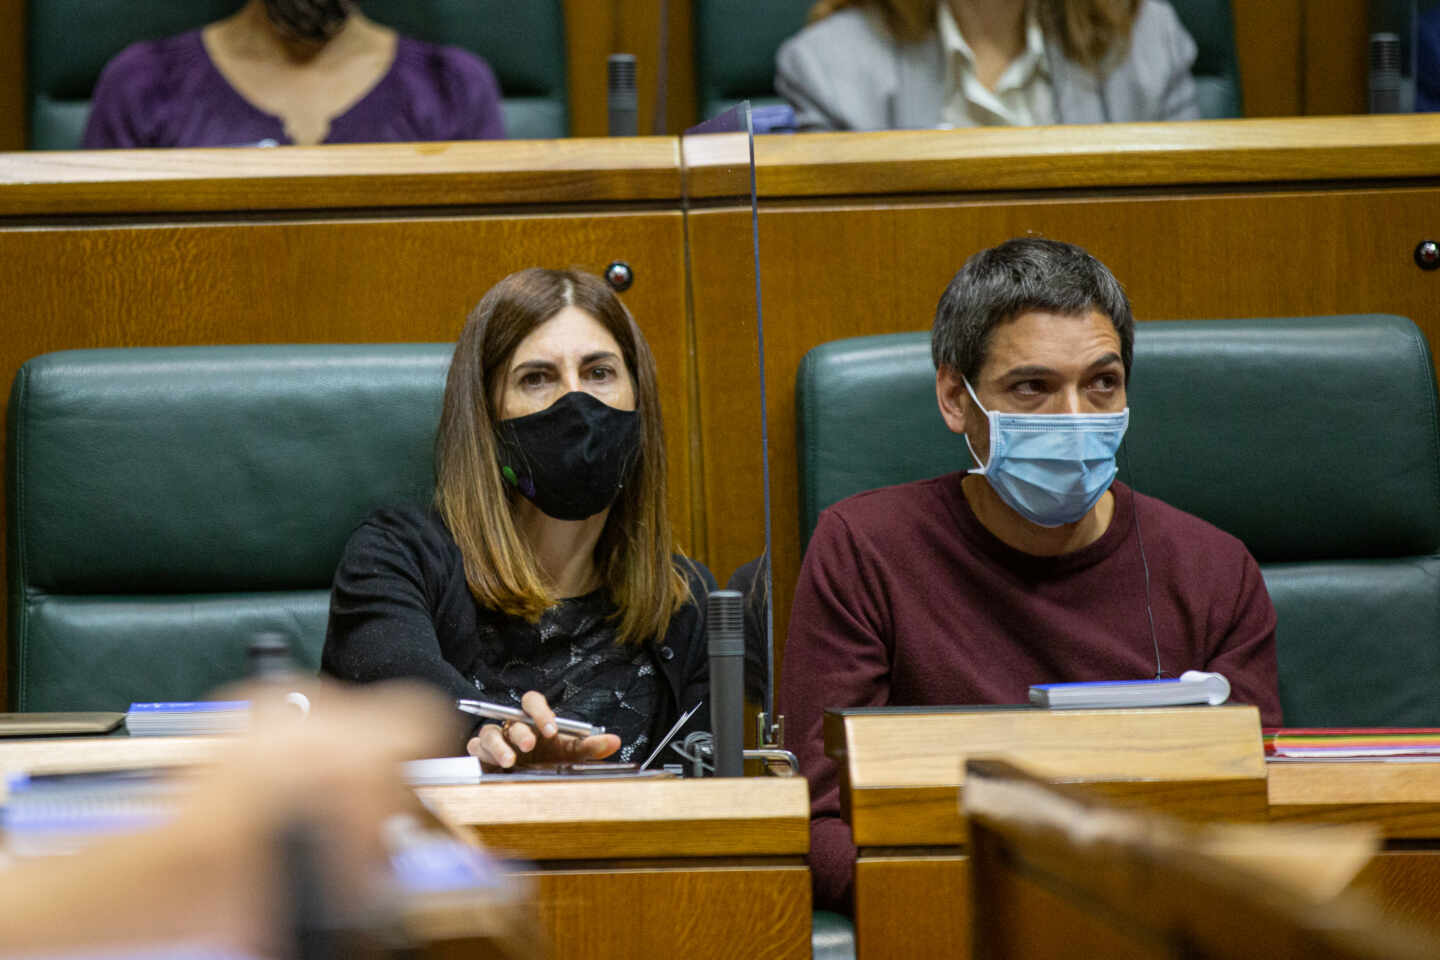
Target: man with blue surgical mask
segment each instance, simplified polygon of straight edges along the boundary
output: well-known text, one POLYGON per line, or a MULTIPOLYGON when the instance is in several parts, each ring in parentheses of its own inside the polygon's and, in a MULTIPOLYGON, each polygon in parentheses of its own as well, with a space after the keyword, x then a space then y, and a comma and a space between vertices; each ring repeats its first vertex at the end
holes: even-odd
POLYGON ((1127 400, 1135 324, 1125 292, 1106 267, 1078 246, 1026 237, 980 252, 966 261, 940 299, 931 333, 939 413, 950 430, 964 437, 974 465, 940 477, 860 494, 823 511, 807 550, 793 605, 780 694, 792 746, 810 783, 812 802, 811 864, 817 906, 849 912, 855 848, 840 814, 837 768, 823 750, 822 719, 825 708, 891 705, 1025 703, 1030 684, 1177 677, 1186 670, 1215 670, 1230 679, 1233 701, 1257 705, 1266 725, 1279 725, 1273 609, 1256 563, 1239 541, 1198 518, 1134 491, 1116 479, 1116 458, 1131 416, 1127 400))

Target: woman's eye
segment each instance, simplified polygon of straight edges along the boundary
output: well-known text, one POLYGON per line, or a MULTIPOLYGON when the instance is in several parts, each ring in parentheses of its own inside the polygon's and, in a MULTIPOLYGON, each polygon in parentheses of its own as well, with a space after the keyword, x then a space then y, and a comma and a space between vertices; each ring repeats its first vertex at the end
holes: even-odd
POLYGON ((521 376, 519 383, 522 387, 529 388, 536 388, 544 385, 546 381, 545 375, 539 371, 530 371, 521 376))
POLYGON ((599 366, 590 369, 589 374, 591 380, 598 382, 608 382, 614 379, 615 375, 613 368, 606 366, 599 366))

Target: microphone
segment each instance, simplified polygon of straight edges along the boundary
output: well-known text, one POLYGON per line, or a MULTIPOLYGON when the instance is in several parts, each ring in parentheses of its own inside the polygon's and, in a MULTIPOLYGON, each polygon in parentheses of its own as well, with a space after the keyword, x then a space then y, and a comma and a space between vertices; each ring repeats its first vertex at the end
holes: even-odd
POLYGON ((1401 45, 1399 36, 1393 32, 1371 33, 1369 40, 1369 110, 1373 114, 1402 112, 1402 90, 1401 45))
POLYGON ((718 778, 743 776, 744 654, 743 594, 732 590, 718 590, 710 592, 707 610, 707 632, 710 680, 710 710, 715 774, 718 778))
POLYGON ((635 136, 638 131, 638 102, 636 84, 636 57, 630 54, 611 54, 607 61, 607 86, 608 130, 609 136, 635 136))

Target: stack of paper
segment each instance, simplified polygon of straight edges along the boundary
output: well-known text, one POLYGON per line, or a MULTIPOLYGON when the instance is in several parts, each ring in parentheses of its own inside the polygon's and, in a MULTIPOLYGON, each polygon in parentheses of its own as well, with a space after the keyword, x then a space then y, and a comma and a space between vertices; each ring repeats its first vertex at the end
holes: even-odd
POLYGON ((241 733, 247 728, 249 705, 247 701, 201 701, 187 702, 132 703, 126 715, 126 727, 132 736, 166 735, 197 735, 241 733))
POLYGON ((1264 732, 1266 756, 1272 759, 1353 759, 1376 758, 1440 758, 1440 728, 1267 728, 1264 732))
POLYGON ((1230 686, 1224 675, 1212 672, 1186 671, 1181 677, 1146 680, 1049 684, 1033 685, 1029 688, 1030 703, 1055 709, 1157 707, 1199 704, 1221 705, 1229 698, 1230 686))

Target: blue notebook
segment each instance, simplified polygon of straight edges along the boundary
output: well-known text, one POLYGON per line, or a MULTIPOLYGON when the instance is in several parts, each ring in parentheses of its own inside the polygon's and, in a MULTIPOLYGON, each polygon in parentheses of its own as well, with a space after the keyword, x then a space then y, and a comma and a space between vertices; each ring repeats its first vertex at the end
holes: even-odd
POLYGON ((1029 689, 1030 703, 1055 709, 1112 708, 1193 705, 1197 704, 1220 705, 1228 700, 1230 692, 1228 680, 1218 672, 1187 671, 1178 678, 1164 678, 1144 680, 1046 684, 1032 685, 1029 689))

